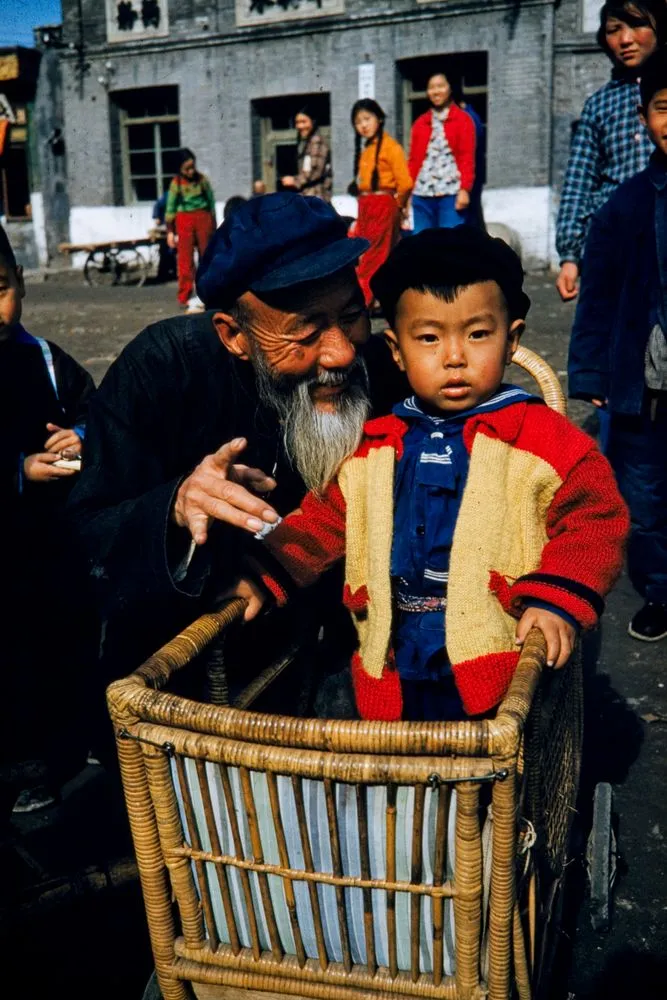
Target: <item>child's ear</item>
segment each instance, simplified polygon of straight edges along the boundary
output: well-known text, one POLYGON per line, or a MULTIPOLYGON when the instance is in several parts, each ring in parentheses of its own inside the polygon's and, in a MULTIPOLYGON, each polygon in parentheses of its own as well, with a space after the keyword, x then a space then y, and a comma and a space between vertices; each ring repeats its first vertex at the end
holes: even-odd
POLYGON ((405 371, 405 367, 403 361, 400 350, 397 337, 394 331, 390 329, 386 329, 384 332, 384 337, 390 348, 394 362, 395 362, 401 371, 405 371))
POLYGON ((522 318, 512 321, 508 331, 506 361, 506 365, 510 364, 519 345, 520 339, 525 329, 525 322, 522 318))
POLYGON ((241 360, 249 360, 251 356, 250 345, 248 337, 244 330, 240 327, 231 315, 223 312, 217 312, 212 316, 212 321, 219 339, 223 345, 228 351, 241 360))
POLYGON ((641 105, 637 105, 637 112, 641 123, 644 128, 647 128, 648 123, 646 117, 645 110, 641 105))

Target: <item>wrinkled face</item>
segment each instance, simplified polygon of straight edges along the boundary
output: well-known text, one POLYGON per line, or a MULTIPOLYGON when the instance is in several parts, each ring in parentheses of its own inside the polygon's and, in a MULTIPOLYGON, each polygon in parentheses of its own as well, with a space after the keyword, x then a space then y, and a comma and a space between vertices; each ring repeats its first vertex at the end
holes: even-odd
POLYGON ((192 179, 196 172, 196 166, 195 161, 192 157, 182 163, 180 170, 182 176, 188 179, 192 179))
MULTIPOLYGON (((315 407, 323 412, 335 410, 337 401, 347 390, 346 372, 351 368, 355 358, 355 344, 362 344, 369 336, 369 320, 354 270, 351 266, 330 277, 296 289, 289 289, 271 297, 271 305, 250 292, 244 294, 240 301, 248 315, 248 331, 237 330, 235 352, 240 357, 253 360, 259 352, 265 366, 278 382, 312 381, 310 394, 315 407), (322 383, 334 380, 336 384, 319 384, 317 380, 320 375, 322 383), (334 379, 327 379, 327 373, 334 373, 334 379)), ((217 318, 225 314, 217 314, 213 321, 221 331, 217 318)), ((223 343, 230 348, 223 335, 223 343)))
POLYGON ((605 31, 606 43, 615 59, 619 64, 628 68, 636 68, 642 65, 645 61, 655 50, 657 46, 657 39, 653 27, 649 24, 632 26, 614 17, 609 17, 606 22, 605 31))
POLYGON ((12 327, 20 321, 22 310, 22 299, 25 294, 21 268, 14 268, 9 266, 1 256, 0 259, 0 340, 4 340, 10 333, 12 327))
POLYGON ((454 413, 470 409, 492 396, 501 384, 505 367, 510 362, 524 327, 522 319, 509 322, 504 295, 495 281, 486 281, 463 288, 452 302, 447 302, 433 294, 412 289, 406 290, 399 300, 394 331, 387 333, 396 363, 406 374, 413 390, 427 411, 438 414, 454 413))
POLYGON ((373 138, 378 132, 380 125, 380 119, 373 113, 366 110, 361 110, 355 115, 354 126, 359 135, 368 140, 373 138))
POLYGON ((647 129, 652 142, 667 158, 667 88, 656 92, 645 111, 640 110, 640 118, 647 129))
POLYGON ((427 96, 432 105, 437 109, 442 109, 451 101, 452 95, 451 87, 445 75, 443 74, 435 74, 428 80, 427 89, 427 96))
POLYGON ((311 117, 303 113, 298 113, 295 118, 295 127, 301 139, 306 139, 312 132, 315 125, 311 117))

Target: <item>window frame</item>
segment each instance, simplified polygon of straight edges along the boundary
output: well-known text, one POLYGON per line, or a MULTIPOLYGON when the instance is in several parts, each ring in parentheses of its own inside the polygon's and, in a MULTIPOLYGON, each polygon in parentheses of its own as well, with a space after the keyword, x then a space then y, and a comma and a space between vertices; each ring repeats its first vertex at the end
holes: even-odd
POLYGON ((124 107, 119 107, 119 116, 123 201, 126 206, 148 204, 159 198, 168 189, 163 186, 162 153, 180 148, 180 114, 154 115, 135 118, 130 116, 130 112, 124 107), (129 141, 129 127, 136 125, 151 125, 153 129, 153 149, 131 149, 129 141), (153 153, 156 173, 146 174, 134 174, 131 169, 131 157, 132 153, 153 153), (156 178, 157 188, 156 199, 141 200, 136 197, 133 181, 137 179, 151 179, 156 178), (179 145, 175 147, 162 147, 160 125, 175 123, 179 126, 179 145))

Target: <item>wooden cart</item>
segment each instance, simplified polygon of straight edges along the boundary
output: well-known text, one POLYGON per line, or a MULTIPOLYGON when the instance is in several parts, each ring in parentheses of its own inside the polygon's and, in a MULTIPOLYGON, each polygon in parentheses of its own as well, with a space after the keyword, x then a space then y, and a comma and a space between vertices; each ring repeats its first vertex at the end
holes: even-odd
MULTIPOLYGON (((236 600, 192 624, 129 677, 114 683, 107 692, 159 983, 163 1000, 186 1000, 192 988, 198 998, 279 997, 331 1000, 431 998, 435 1000, 523 1000, 546 996, 558 935, 559 910, 578 786, 582 730, 582 671, 576 658, 562 671, 544 671, 545 647, 541 632, 530 632, 508 693, 493 719, 435 723, 347 721, 288 717, 252 711, 253 700, 269 683, 278 684, 289 653, 263 673, 229 706, 226 702, 223 643, 228 630, 243 613, 244 603, 236 600), (169 690, 179 676, 208 670, 215 704, 188 699, 169 690)), ((523 350, 518 360, 535 371, 553 404, 564 405, 556 378, 544 376, 543 363, 523 350)))
POLYGON ((87 254, 84 266, 84 277, 87 284, 92 287, 119 285, 141 287, 153 268, 153 263, 148 256, 141 253, 140 248, 159 248, 166 238, 165 233, 157 229, 151 231, 146 237, 95 243, 63 243, 59 245, 59 251, 66 254, 83 253, 87 254))

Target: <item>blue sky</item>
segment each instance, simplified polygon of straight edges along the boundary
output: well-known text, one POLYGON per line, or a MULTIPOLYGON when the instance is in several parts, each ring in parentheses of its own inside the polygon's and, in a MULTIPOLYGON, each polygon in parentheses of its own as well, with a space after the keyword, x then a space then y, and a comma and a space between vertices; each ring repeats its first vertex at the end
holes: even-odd
POLYGON ((32 28, 37 25, 61 23, 61 0, 0 0, 0 46, 4 47, 16 45, 33 46, 32 28))

